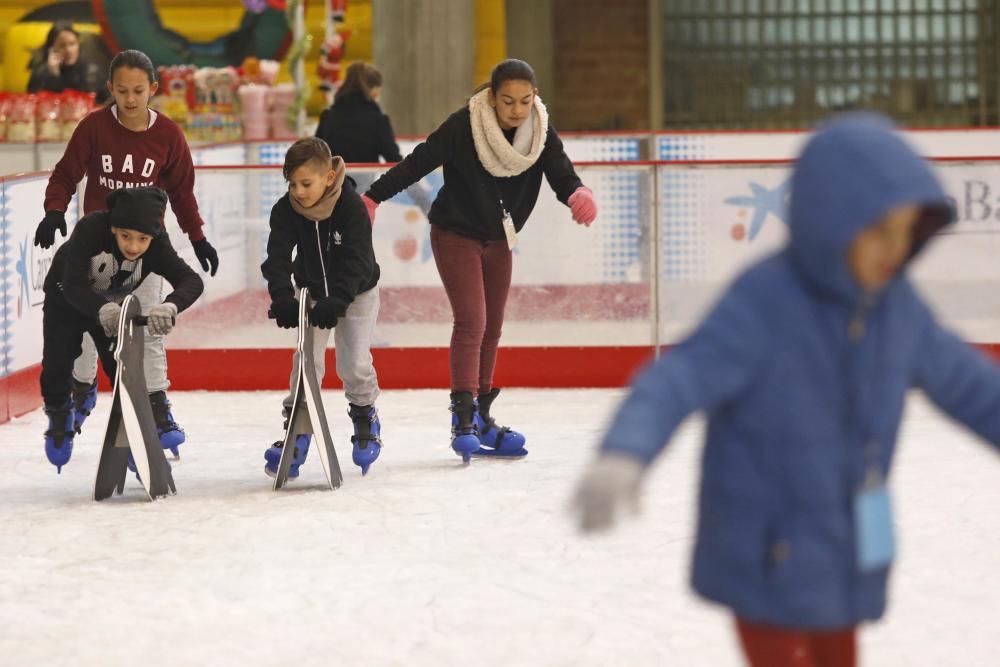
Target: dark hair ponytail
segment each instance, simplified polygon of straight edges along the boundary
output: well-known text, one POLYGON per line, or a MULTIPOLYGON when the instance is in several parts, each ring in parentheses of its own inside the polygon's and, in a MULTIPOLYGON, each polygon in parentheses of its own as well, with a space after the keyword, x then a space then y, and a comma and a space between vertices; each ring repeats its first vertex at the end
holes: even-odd
POLYGON ((362 61, 355 61, 347 68, 344 80, 335 95, 335 101, 359 92, 368 100, 372 100, 372 90, 382 86, 383 80, 381 71, 373 65, 362 61))
POLYGON ((150 58, 143 52, 136 50, 125 50, 118 53, 112 60, 109 68, 108 81, 113 82, 114 74, 119 68, 128 67, 145 71, 151 85, 157 81, 156 71, 150 58))

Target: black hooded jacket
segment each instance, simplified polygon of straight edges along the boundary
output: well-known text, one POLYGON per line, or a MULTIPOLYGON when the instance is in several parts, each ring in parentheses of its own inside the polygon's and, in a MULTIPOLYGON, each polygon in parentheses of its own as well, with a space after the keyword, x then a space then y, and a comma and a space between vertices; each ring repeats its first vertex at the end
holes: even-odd
POLYGON ((95 211, 83 217, 77 222, 69 239, 57 250, 43 286, 47 297, 62 297, 77 310, 96 318, 101 306, 113 301, 119 302, 129 293, 135 290, 150 273, 156 273, 169 282, 173 289, 162 301, 176 304, 179 313, 191 306, 203 292, 204 286, 202 279, 174 250, 166 233, 156 235, 145 253, 135 261, 127 260, 121 253, 110 229, 113 225, 111 211, 95 211))
POLYGON ((329 218, 316 222, 297 213, 292 207, 287 193, 272 207, 266 258, 261 267, 272 301, 295 296, 295 286, 308 288, 312 298, 316 300, 329 296, 338 302, 341 317, 357 295, 377 286, 380 273, 372 243, 372 227, 365 207, 349 179, 345 179, 340 196, 329 218))

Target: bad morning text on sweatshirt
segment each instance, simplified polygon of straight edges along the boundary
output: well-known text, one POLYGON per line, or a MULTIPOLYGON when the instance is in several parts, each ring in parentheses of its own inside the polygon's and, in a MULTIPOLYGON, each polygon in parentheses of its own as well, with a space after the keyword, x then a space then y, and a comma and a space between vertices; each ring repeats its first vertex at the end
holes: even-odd
POLYGON ((116 189, 156 185, 166 191, 180 226, 192 242, 204 238, 203 225, 194 193, 194 168, 189 148, 179 127, 164 115, 153 113, 151 125, 144 131, 131 131, 118 122, 115 105, 94 111, 83 119, 74 132, 62 157, 53 170, 45 194, 44 210, 66 210, 79 182, 87 176, 84 203, 84 214, 105 209, 107 194, 116 189))

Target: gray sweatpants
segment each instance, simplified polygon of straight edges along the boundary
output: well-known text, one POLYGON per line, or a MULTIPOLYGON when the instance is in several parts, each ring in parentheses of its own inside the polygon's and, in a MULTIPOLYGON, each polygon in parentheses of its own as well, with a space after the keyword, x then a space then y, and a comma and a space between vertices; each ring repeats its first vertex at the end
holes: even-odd
MULTIPOLYGON (((377 286, 356 296, 333 330, 336 353, 336 372, 344 386, 346 396, 349 402, 361 406, 373 405, 379 394, 378 380, 371 353, 371 346, 380 304, 379 290, 377 286)), ((330 329, 313 328, 313 353, 316 376, 321 384, 325 373, 325 350, 331 333, 330 329)), ((293 394, 299 366, 299 355, 297 351, 293 355, 292 371, 290 377, 290 392, 283 401, 284 415, 289 414, 293 401, 293 394)))
MULTIPOLYGON (((151 334, 147 329, 145 333, 144 358, 144 372, 148 392, 165 391, 170 387, 167 375, 167 363, 163 337, 151 334)), ((83 337, 82 351, 73 366, 73 376, 75 380, 89 384, 96 380, 98 356, 92 339, 88 333, 83 337)), ((143 315, 147 313, 150 308, 161 303, 164 278, 156 274, 150 273, 132 294, 138 298, 143 315)))

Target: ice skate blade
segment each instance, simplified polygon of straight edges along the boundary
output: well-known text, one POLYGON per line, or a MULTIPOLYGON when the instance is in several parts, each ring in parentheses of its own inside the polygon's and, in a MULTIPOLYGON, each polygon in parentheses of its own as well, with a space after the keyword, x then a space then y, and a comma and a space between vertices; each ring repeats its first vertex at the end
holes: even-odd
POLYGON ((500 460, 516 461, 525 458, 529 452, 523 448, 517 452, 509 454, 503 454, 497 453, 491 450, 485 450, 481 449, 471 453, 472 457, 477 459, 500 460))
MULTIPOLYGON (((265 466, 264 470, 266 475, 271 478, 274 479, 277 475, 276 471, 273 472, 265 466)), ((297 480, 298 475, 293 476, 289 475, 286 480, 290 482, 297 480)))

